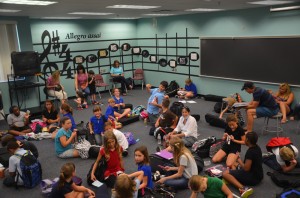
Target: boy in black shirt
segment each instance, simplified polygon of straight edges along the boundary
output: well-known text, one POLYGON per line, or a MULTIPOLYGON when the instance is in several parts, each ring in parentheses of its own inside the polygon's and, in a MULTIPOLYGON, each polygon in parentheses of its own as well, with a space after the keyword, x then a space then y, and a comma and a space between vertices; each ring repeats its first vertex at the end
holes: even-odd
POLYGON ((245 156, 244 163, 240 158, 237 160, 240 165, 241 169, 239 170, 226 170, 223 174, 223 178, 233 185, 239 189, 242 198, 246 198, 253 193, 253 189, 246 186, 249 185, 256 185, 261 182, 263 178, 262 157, 262 153, 260 147, 256 144, 258 139, 257 133, 253 132, 249 132, 246 134, 246 138, 245 143, 249 148, 246 153, 245 156))

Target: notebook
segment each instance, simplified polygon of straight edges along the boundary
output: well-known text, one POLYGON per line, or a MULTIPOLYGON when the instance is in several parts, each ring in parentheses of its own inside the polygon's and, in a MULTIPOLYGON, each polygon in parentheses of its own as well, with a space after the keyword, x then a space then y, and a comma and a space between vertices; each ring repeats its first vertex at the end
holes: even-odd
POLYGON ((160 152, 154 153, 157 155, 165 159, 169 160, 173 159, 173 153, 169 152, 166 150, 161 150, 160 152))

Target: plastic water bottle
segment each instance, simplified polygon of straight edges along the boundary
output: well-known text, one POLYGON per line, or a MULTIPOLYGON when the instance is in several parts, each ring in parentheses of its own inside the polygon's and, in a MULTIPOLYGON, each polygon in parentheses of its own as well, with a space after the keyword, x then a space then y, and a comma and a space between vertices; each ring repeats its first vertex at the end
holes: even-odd
POLYGON ((230 144, 230 138, 228 134, 226 141, 229 146, 230 144))
POLYGON ((147 126, 147 118, 144 118, 144 125, 147 126))
POLYGON ((159 134, 157 137, 157 141, 160 146, 161 144, 161 136, 159 134))

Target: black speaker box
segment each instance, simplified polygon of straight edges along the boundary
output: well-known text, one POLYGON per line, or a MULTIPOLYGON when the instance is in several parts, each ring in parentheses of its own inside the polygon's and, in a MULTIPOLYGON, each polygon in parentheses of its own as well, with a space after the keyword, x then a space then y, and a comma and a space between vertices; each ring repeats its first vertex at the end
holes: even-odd
POLYGON ((12 52, 11 55, 11 59, 13 66, 14 70, 14 74, 17 76, 30 76, 41 72, 41 70, 38 53, 33 51, 25 51, 23 52, 12 52))

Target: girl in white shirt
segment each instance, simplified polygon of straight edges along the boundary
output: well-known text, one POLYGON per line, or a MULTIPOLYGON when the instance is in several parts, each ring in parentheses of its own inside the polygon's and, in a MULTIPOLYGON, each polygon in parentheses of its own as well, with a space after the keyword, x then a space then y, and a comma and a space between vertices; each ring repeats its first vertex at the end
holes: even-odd
POLYGON ((192 116, 190 115, 190 111, 189 107, 185 106, 182 110, 182 114, 176 127, 173 131, 174 132, 169 133, 166 138, 169 139, 172 137, 178 137, 182 138, 184 143, 186 147, 191 147, 196 140, 197 142, 197 123, 196 119, 192 116))

